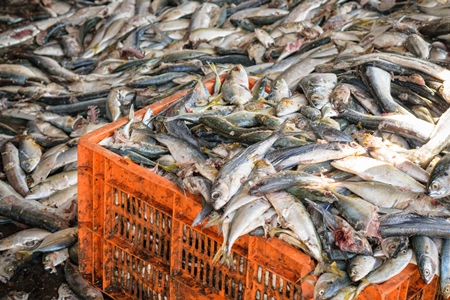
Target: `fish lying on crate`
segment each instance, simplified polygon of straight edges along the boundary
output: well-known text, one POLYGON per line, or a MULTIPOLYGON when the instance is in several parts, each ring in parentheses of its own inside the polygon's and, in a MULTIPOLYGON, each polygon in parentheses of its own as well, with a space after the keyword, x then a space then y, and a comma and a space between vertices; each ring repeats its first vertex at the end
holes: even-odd
MULTIPOLYGON (((332 1, 316 0, 294 1, 135 1, 47 1, 5 0, 0 9, 0 140, 3 165, 0 184, 0 225, 15 220, 36 229, 56 232, 76 225, 77 179, 77 139, 87 133, 147 105, 195 85, 195 89, 162 116, 149 116, 140 123, 133 120, 105 144, 112 150, 154 170, 176 182, 183 189, 203 196, 204 208, 193 225, 201 224, 209 216, 207 226, 219 223, 226 240, 215 261, 231 264, 230 249, 238 237, 247 233, 275 236, 297 246, 325 265, 331 260, 340 260, 365 255, 363 270, 368 272, 379 265, 383 257, 389 257, 382 266, 390 276, 403 266, 409 243, 418 256, 420 246, 433 244, 428 240, 410 241, 405 236, 447 237, 446 219, 448 215, 446 200, 449 194, 448 161, 450 81, 448 37, 450 31, 447 5, 437 1, 332 1), (215 77, 218 81, 211 96, 197 80, 215 77), (248 86, 247 73, 260 79, 252 89, 248 86), (221 87, 219 77, 231 72, 221 87), (417 221, 428 225, 417 229, 417 221), (381 245, 381 252, 373 248, 381 245)), ((345 280, 322 293, 319 287, 333 281, 334 275, 324 272, 323 282, 317 284, 318 298, 330 298, 333 291, 351 294, 363 290, 345 280)), ((46 269, 52 270, 68 253, 63 252, 43 258, 46 269)), ((425 282, 435 274, 436 263, 418 262, 425 282)), ((381 271, 350 277, 375 283, 386 279, 381 271)), ((450 296, 448 276, 442 275, 441 285, 444 296, 450 296)), ((31 238, 28 247, 40 242, 31 238)), ((448 272, 441 263, 441 274, 448 272)), ((2 255, 16 251, 4 249, 2 255)))
MULTIPOLYGON (((215 262, 234 264, 231 248, 239 237, 246 234, 258 234, 280 238, 306 252, 319 263, 316 272, 323 272, 315 289, 316 299, 329 299, 341 290, 350 298, 355 297, 368 285, 381 283, 398 274, 410 263, 413 251, 422 279, 428 283, 448 266, 439 263, 439 251, 436 242, 450 237, 449 211, 444 198, 448 196, 448 155, 432 166, 431 174, 412 160, 421 149, 439 139, 441 151, 450 145, 449 131, 435 131, 450 121, 449 104, 443 98, 440 103, 446 108, 436 124, 420 119, 396 102, 389 92, 384 96, 387 103, 383 106, 374 91, 362 90, 366 95, 383 112, 391 103, 396 113, 372 115, 365 114, 356 98, 351 97, 350 86, 363 90, 364 86, 359 80, 384 86, 385 78, 360 72, 351 77, 346 73, 315 73, 301 78, 298 90, 292 93, 283 77, 270 84, 264 76, 250 89, 248 75, 242 65, 235 65, 221 84, 218 75, 212 96, 199 81, 192 90, 160 114, 152 117, 150 109, 142 119, 135 118, 132 109, 127 123, 110 136, 101 141, 101 145, 176 182, 180 188, 203 197, 203 209, 192 225, 199 225, 207 218, 206 228, 215 224, 225 240, 214 258, 215 262), (345 280, 328 279, 331 261, 338 261, 348 274, 345 280), (392 239, 400 239, 403 243, 387 243, 392 239), (409 150, 409 143, 419 148, 409 150), (311 115, 309 110, 317 110, 317 114, 311 115)), ((344 272, 335 270, 341 278, 344 272)), ((388 73, 388 87, 391 79, 388 73)))

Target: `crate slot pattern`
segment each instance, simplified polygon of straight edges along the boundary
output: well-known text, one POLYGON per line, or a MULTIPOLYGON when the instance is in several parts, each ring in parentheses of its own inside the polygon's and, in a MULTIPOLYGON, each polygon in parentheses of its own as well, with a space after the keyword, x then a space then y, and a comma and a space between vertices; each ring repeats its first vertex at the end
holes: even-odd
POLYGON ((129 243, 135 251, 137 250, 142 251, 150 256, 159 258, 166 264, 170 264, 170 252, 171 242, 170 242, 172 219, 171 217, 143 201, 132 196, 116 188, 113 188, 113 204, 110 213, 113 217, 113 224, 111 224, 111 228, 106 230, 112 235, 119 238, 125 242, 129 243))
POLYGON ((132 255, 128 252, 115 245, 108 243, 108 244, 112 249, 112 259, 104 266, 111 271, 112 277, 110 289, 119 289, 137 299, 170 300, 169 274, 146 262, 132 255))
POLYGON ((256 277, 254 281, 255 297, 256 300, 264 300, 287 299, 298 300, 302 299, 301 286, 293 283, 274 273, 266 269, 262 266, 258 264, 256 277))
POLYGON ((230 268, 225 265, 216 264, 212 266, 212 259, 222 245, 213 239, 183 223, 182 232, 181 275, 188 274, 196 281, 201 284, 205 284, 219 294, 231 299, 243 299, 244 287, 246 282, 247 260, 236 252, 232 251, 233 259, 230 268))

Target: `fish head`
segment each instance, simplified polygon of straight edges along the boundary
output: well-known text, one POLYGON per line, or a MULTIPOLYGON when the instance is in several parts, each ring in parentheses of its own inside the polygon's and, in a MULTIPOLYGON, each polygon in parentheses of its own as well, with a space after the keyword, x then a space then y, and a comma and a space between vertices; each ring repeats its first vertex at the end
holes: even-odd
POLYGON ((284 78, 278 78, 274 83, 272 87, 272 89, 274 89, 278 91, 282 90, 287 89, 289 88, 287 83, 286 82, 284 78))
POLYGON ((5 263, 0 267, 0 282, 7 284, 9 281, 13 276, 17 268, 16 263, 15 265, 14 261, 10 261, 5 263))
POLYGON ((379 260, 378 260, 371 255, 358 255, 348 263, 347 272, 351 280, 354 282, 358 281, 362 279, 370 272, 375 268, 376 268, 377 262, 381 261, 379 260))
POLYGON ((435 261, 432 258, 428 256, 423 256, 418 263, 419 267, 419 271, 421 276, 424 281, 428 284, 432 281, 436 272, 437 265, 435 261))
POLYGON ((227 78, 227 80, 232 80, 244 87, 248 88, 248 75, 244 67, 240 64, 236 65, 231 69, 231 70, 227 78))
POLYGON ((349 278, 354 282, 361 280, 367 273, 363 266, 362 265, 358 265, 356 266, 350 266, 349 265, 350 269, 348 272, 349 278))
POLYGON ((382 251, 386 257, 395 257, 399 252, 400 251, 406 249, 408 246, 409 242, 408 238, 402 237, 403 236, 399 236, 395 237, 388 237, 382 240, 381 247, 382 251))
POLYGON ((340 146, 342 150, 352 154, 355 155, 363 155, 367 153, 366 149, 358 143, 353 141, 353 142, 348 143, 343 143, 339 144, 339 148, 340 146))
POLYGON ((48 254, 43 256, 42 261, 42 262, 45 267, 45 269, 53 268, 53 261, 57 258, 55 253, 50 253, 48 254))
POLYGON ((217 210, 221 208, 227 203, 231 196, 230 193, 230 189, 228 185, 222 182, 218 182, 220 183, 215 184, 211 192, 211 201, 213 202, 213 206, 215 210, 217 210))
POLYGON ((450 298, 450 283, 447 284, 443 286, 441 286, 441 291, 443 298, 443 299, 447 299, 450 298))
POLYGON ((318 300, 321 299, 326 299, 325 295, 329 289, 333 284, 340 276, 336 274, 332 273, 323 273, 319 278, 314 288, 314 299, 318 300))
POLYGON ((429 181, 428 185, 427 186, 427 191, 428 195, 434 198, 442 198, 447 196, 450 195, 450 178, 448 173, 444 172, 441 176, 437 176, 429 181))
POLYGON ((9 250, 7 251, 2 253, 0 257, 0 282, 5 283, 9 282, 16 270, 19 262, 19 259, 16 254, 14 250, 9 250))

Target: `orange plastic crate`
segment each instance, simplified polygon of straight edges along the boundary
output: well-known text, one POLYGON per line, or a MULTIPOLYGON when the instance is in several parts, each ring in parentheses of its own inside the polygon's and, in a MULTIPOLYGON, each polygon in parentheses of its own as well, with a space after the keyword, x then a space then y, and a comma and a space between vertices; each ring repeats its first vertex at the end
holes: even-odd
MULTIPOLYGON (((80 244, 79 263, 80 270, 84 277, 98 288, 115 299, 254 299, 312 299, 314 286, 307 282, 315 279, 311 276, 301 284, 299 280, 315 268, 315 263, 309 256, 276 238, 266 240, 258 237, 242 236, 233 247, 234 264, 231 269, 211 262, 223 239, 216 234, 216 228, 201 229, 189 226, 201 209, 200 198, 190 195, 185 196, 175 184, 102 147, 98 143, 128 121, 126 117, 99 129, 81 138, 78 147, 79 158, 78 199, 79 240, 80 244)), ((387 283, 368 287, 358 299, 434 299, 437 288, 436 279, 428 286, 421 281, 416 266, 410 266, 387 283)), ((148 107, 156 113, 181 97, 187 92, 182 92, 148 107)), ((212 90, 213 80, 205 83, 208 88, 212 90)), ((136 112, 136 116, 143 116, 145 109, 136 112)))

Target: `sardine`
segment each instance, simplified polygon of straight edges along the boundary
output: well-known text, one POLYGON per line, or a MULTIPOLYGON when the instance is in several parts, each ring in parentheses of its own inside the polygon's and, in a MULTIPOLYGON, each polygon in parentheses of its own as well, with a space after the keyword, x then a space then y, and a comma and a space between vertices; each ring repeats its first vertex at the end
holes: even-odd
POLYGON ((63 248, 65 249, 58 250, 50 253, 44 256, 43 256, 42 260, 44 267, 44 269, 49 270, 50 270, 50 273, 57 273, 56 269, 55 267, 59 265, 65 261, 69 258, 69 252, 68 248, 63 248))
POLYGON ((381 266, 370 273, 366 276, 362 282, 358 287, 357 291, 357 295, 369 285, 372 284, 378 284, 386 281, 398 274, 407 266, 411 259, 412 255, 412 249, 401 251, 398 256, 394 258, 390 258, 383 262, 381 266))
POLYGON ((387 183, 412 192, 424 192, 425 190, 421 184, 408 175, 400 171, 394 167, 386 163, 367 157, 349 156, 339 160, 334 160, 331 164, 338 169, 355 174, 366 180, 387 183))
POLYGON ((15 250, 15 251, 24 249, 29 250, 33 248, 45 238, 52 233, 48 231, 43 229, 35 228, 27 229, 18 232, 0 240, 0 251, 10 250, 15 250))
POLYGON ((84 279, 80 273, 77 266, 73 265, 70 261, 66 262, 64 269, 66 281, 71 288, 76 294, 85 299, 94 300, 103 300, 103 294, 95 288, 84 279))
POLYGON ((369 255, 358 255, 352 258, 348 264, 347 271, 350 278, 354 283, 360 280, 373 270, 380 266, 381 260, 369 255))
POLYGON ((265 196, 267 198, 275 209, 279 217, 283 218, 283 221, 280 220, 282 227, 291 229, 301 242, 302 241, 309 251, 308 252, 319 262, 323 262, 322 251, 322 246, 318 236, 316 230, 306 209, 300 201, 292 195, 286 192, 282 191, 280 192, 270 193, 265 196))
POLYGON ((429 237, 425 236, 421 236, 417 236, 411 237, 411 242, 412 248, 416 256, 416 259, 420 274, 422 279, 428 284, 432 281, 439 267, 439 255, 437 247, 435 243, 429 237))
POLYGON ((446 154, 445 156, 441 158, 437 164, 434 167, 431 173, 430 178, 427 185, 427 193, 432 197, 437 199, 445 197, 450 195, 450 154, 446 154))
POLYGON ((12 143, 8 142, 3 146, 1 156, 2 154, 2 159, 3 167, 7 177, 8 181, 15 190, 22 196, 26 196, 29 191, 26 180, 26 175, 20 165, 19 155, 19 151, 12 143))
POLYGON ((450 297, 450 263, 449 259, 450 251, 450 239, 446 238, 448 239, 443 239, 443 243, 441 253, 440 273, 439 280, 440 286, 440 290, 444 298, 446 299, 450 297))
POLYGON ((213 205, 216 210, 224 206, 239 189, 242 180, 244 180, 248 177, 256 162, 261 159, 280 136, 284 128, 284 124, 280 129, 274 132, 267 139, 252 145, 248 147, 225 164, 220 170, 213 182, 211 194, 213 205))

